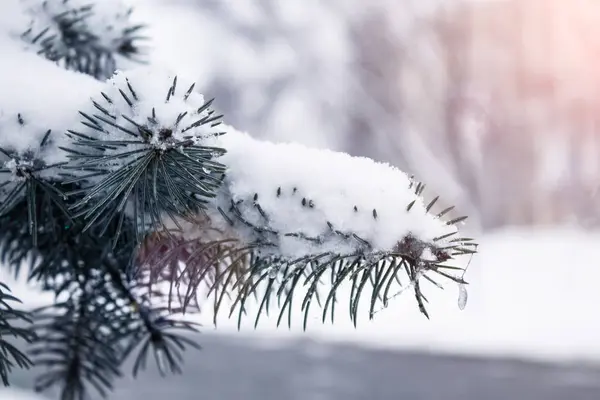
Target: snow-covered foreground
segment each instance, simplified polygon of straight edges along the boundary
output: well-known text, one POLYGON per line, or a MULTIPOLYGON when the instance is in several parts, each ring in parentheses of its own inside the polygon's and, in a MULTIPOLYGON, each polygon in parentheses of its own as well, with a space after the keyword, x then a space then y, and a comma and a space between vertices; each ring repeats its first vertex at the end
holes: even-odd
POLYGON ((30 391, 8 388, 0 387, 0 400, 47 400, 47 397, 44 397, 41 395, 33 393, 30 391))
MULTIPOLYGON (((374 320, 368 322, 366 309, 362 314, 366 317, 354 329, 342 304, 338 307, 336 324, 321 324, 317 316, 309 320, 308 335, 325 340, 356 342, 363 345, 479 355, 506 356, 555 361, 583 361, 600 363, 600 344, 597 340, 600 335, 600 292, 597 288, 600 278, 595 254, 600 235, 571 230, 523 231, 511 230, 490 235, 481 240, 480 253, 474 258, 466 277, 470 284, 468 305, 463 312, 457 306, 458 291, 455 285, 447 285, 444 291, 429 285, 425 293, 430 301, 429 310, 432 318, 428 320, 419 314, 414 299, 408 292, 390 302, 389 308, 377 314, 374 320)), ((300 333, 301 316, 298 312, 293 320, 298 324, 289 331, 286 326, 275 330, 276 314, 270 318, 263 317, 255 332, 253 328, 254 319, 251 315, 245 321, 241 334, 253 334, 266 339, 295 337, 300 333)), ((21 284, 12 286, 18 296, 30 305, 42 303, 52 299, 38 294, 21 284)), ((237 328, 235 316, 229 321, 225 312, 219 317, 218 332, 233 333, 237 328)), ((211 330, 212 315, 207 312, 198 318, 205 324, 204 331, 211 330)))

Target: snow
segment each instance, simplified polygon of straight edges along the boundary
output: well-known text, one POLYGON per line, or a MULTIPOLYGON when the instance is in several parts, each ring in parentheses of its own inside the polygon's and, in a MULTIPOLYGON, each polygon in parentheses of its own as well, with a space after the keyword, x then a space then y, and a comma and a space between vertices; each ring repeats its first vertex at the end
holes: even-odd
MULTIPOLYGON (((41 162, 48 166, 66 161, 65 153, 58 148, 64 146, 67 138, 63 133, 78 121, 78 112, 89 100, 89 96, 99 90, 98 82, 83 74, 63 70, 52 63, 33 53, 26 52, 20 40, 3 33, 0 28, 0 47, 4 56, 0 65, 0 93, 11 95, 0 97, 0 146, 3 150, 0 157, 0 186, 0 202, 13 194, 14 185, 5 183, 18 180, 15 173, 21 167, 32 165, 40 166, 36 162, 41 162), (43 83, 38 79, 43 76, 43 83)), ((39 177, 50 178, 55 177, 58 169, 54 168, 48 168, 36 173, 39 177)), ((10 2, 6 11, 18 20, 19 10, 10 2)), ((10 25, 1 25, 5 28, 10 25)))
MULTIPOLYGON (((204 96, 194 89, 196 83, 161 68, 144 66, 132 69, 126 72, 119 71, 91 98, 116 117, 116 124, 132 129, 136 127, 125 118, 135 121, 139 125, 144 126, 148 125, 148 118, 152 117, 160 127, 173 127, 172 138, 179 142, 185 140, 189 135, 196 138, 217 133, 219 130, 209 125, 202 125, 188 128, 198 120, 209 116, 208 111, 197 112, 205 103, 204 96), (174 87, 174 79, 178 79, 174 87), (105 99, 105 95, 111 100, 105 99)), ((131 140, 131 135, 114 128, 110 130, 110 140, 131 140)), ((90 115, 97 114, 103 116, 91 103, 86 109, 90 115)), ((103 137, 94 129, 88 129, 85 133, 103 137)), ((159 145, 159 136, 151 138, 153 146, 159 145)))
MULTIPOLYGON (((425 210, 423 199, 415 194, 415 183, 405 174, 391 165, 328 150, 314 149, 298 144, 261 141, 227 126, 195 123, 212 117, 203 96, 197 92, 193 81, 155 67, 141 67, 115 74, 84 109, 82 125, 73 141, 81 141, 79 133, 116 144, 115 149, 104 152, 99 157, 130 153, 110 167, 117 168, 139 157, 139 152, 146 146, 177 151, 183 142, 191 138, 196 144, 226 149, 226 154, 216 160, 227 167, 225 189, 212 208, 213 219, 222 221, 222 228, 227 228, 228 222, 216 208, 228 210, 232 202, 245 201, 240 208, 246 219, 256 226, 262 226, 265 212, 268 216, 269 228, 278 232, 277 254, 290 259, 328 252, 346 255, 354 253, 367 241, 373 252, 393 252, 398 244, 409 235, 427 244, 457 230, 425 210), (148 144, 140 139, 139 126, 153 130, 155 134, 148 144), (298 234, 324 239, 319 245, 292 235, 298 234), (161 139, 157 132, 168 128, 171 134, 168 139, 161 139), (334 231, 361 238, 349 241, 334 231)), ((254 243, 255 229, 246 229, 246 243, 254 243)))
MULTIPOLYGON (((25 52, 18 41, 0 35, 0 47, 3 53, 3 58, 0 67, 0 93, 11 93, 10 97, 0 97, 0 147, 22 152, 29 149, 37 149, 48 129, 53 130, 52 138, 59 147, 65 137, 62 133, 77 123, 79 118, 77 111, 81 109, 89 100, 90 95, 99 91, 99 83, 86 75, 61 69, 52 63, 32 53, 25 52), (25 125, 19 124, 18 117, 20 113, 25 125), (36 77, 44 76, 43 85, 36 77)), ((45 153, 45 161, 51 164, 64 160, 64 154, 58 150, 45 153)))
MULTIPOLYGON (((432 243, 436 239, 457 230, 426 210, 423 199, 415 194, 415 184, 409 176, 393 166, 362 157, 353 157, 343 153, 311 148, 296 143, 274 143, 257 139, 229 127, 226 134, 214 139, 215 145, 225 148, 228 152, 218 160, 227 166, 225 185, 227 190, 217 198, 215 206, 228 211, 232 200, 237 203, 244 218, 256 227, 265 225, 278 232, 277 254, 291 259, 320 253, 354 254, 362 244, 360 240, 347 240, 333 233, 334 230, 356 235, 370 243, 372 252, 391 252, 408 235, 426 243, 432 243), (320 238, 321 242, 303 240, 289 234, 300 234, 313 238, 320 238), (409 212, 406 206, 414 202, 409 212)), ((256 230, 247 227, 247 242, 255 242, 256 230)), ((222 230, 227 228, 227 223, 215 209, 212 220, 223 220, 222 230)))
POLYGON ((61 15, 71 15, 75 17, 84 17, 84 21, 80 22, 81 28, 93 36, 97 41, 97 45, 109 51, 116 51, 121 43, 125 31, 131 27, 129 9, 126 4, 120 0, 104 0, 91 2, 87 0, 48 0, 44 1, 34 0, 22 0, 25 11, 30 18, 30 26, 33 37, 48 28, 47 37, 55 37, 54 48, 58 49, 65 46, 62 42, 61 28, 55 22, 55 17, 61 15))
POLYGON ((35 394, 30 391, 21 390, 9 388, 0 387, 0 399, 5 400, 47 400, 48 398, 41 395, 35 394))
MULTIPOLYGON (((206 108, 204 97, 194 89, 195 82, 160 68, 143 66, 125 72, 119 71, 99 89, 85 107, 80 109, 95 122, 90 121, 87 117, 81 118, 82 125, 75 131, 100 140, 123 141, 131 144, 117 147, 114 153, 121 153, 137 150, 147 145, 165 150, 174 144, 178 147, 191 137, 197 145, 203 138, 216 134, 221 130, 214 124, 196 124, 197 121, 211 117, 211 110, 206 108), (145 142, 138 132, 138 126, 142 126, 156 133, 145 142), (158 131, 164 128, 170 129, 169 141, 161 139, 158 131), (116 124, 124 129, 120 129, 110 124, 116 124)), ((137 154, 122 159, 121 164, 137 157, 137 154)), ((111 156, 112 152, 109 150, 104 153, 111 156)))
MULTIPOLYGON (((122 0, 103 0, 92 2, 93 12, 86 20, 86 28, 98 38, 98 44, 104 48, 115 52, 121 44, 125 32, 132 27, 130 16, 130 8, 122 0)), ((83 7, 90 4, 90 0, 77 0, 78 6, 83 7)), ((74 4, 73 0, 69 1, 74 4)))
POLYGON ((19 40, 19 36, 25 31, 28 25, 29 19, 24 11, 20 0, 2 0, 2 11, 0 14, 0 40, 7 36, 11 37, 14 39, 19 40))
MULTIPOLYGON (((594 264, 600 235, 573 230, 512 230, 485 236, 465 278, 470 282, 467 306, 461 311, 466 295, 454 289, 425 288, 429 300, 430 322, 420 314, 411 295, 397 297, 371 321, 366 321, 367 312, 357 313, 364 316, 355 329, 345 315, 339 315, 334 325, 322 324, 315 315, 306 334, 325 340, 350 341, 372 346, 485 355, 512 356, 558 361, 582 360, 600 363, 598 303, 600 274, 594 264)), ((294 139, 319 146, 338 147, 337 134, 347 125, 337 112, 346 110, 350 82, 348 66, 353 56, 342 37, 347 29, 334 13, 306 13, 292 25, 304 32, 316 14, 320 19, 316 25, 334 27, 325 37, 323 31, 311 30, 312 45, 326 37, 311 63, 299 65, 306 57, 289 37, 283 34, 264 45, 271 50, 254 52, 248 43, 234 43, 234 34, 219 26, 219 20, 210 20, 209 15, 191 15, 189 6, 151 1, 140 3, 140 17, 150 16, 159 46, 152 61, 177 66, 177 71, 198 76, 200 89, 216 78, 249 91, 240 96, 242 117, 255 122, 256 134, 275 139, 294 139), (257 117, 259 105, 268 103, 267 81, 287 80, 292 69, 306 70, 306 76, 295 78, 293 88, 280 99, 266 122, 257 117), (318 86, 328 95, 311 103, 318 86), (270 70, 260 60, 270 56, 270 70), (330 54, 323 49, 336 49, 330 54)), ((316 235, 327 220, 337 227, 357 232, 379 248, 388 248, 410 228, 431 239, 440 225, 424 216, 422 202, 415 205, 409 214, 403 211, 411 199, 405 175, 389 166, 328 151, 320 151, 295 144, 277 144, 260 141, 230 128, 230 132, 221 139, 230 152, 222 159, 230 166, 228 188, 235 199, 258 197, 263 208, 271 215, 273 224, 284 231, 294 225, 316 235), (315 209, 298 211, 300 202, 289 194, 295 186, 299 195, 315 202, 315 209), (277 187, 281 187, 286 196, 276 198, 277 187), (377 209, 377 219, 370 211, 377 209)), ((11 93, 10 99, 0 99, 0 145, 23 151, 38 145, 48 128, 59 133, 80 123, 77 111, 89 106, 91 97, 96 97, 104 85, 84 75, 63 70, 34 54, 24 52, 20 43, 3 35, 7 31, 14 34, 22 15, 14 11, 15 0, 3 0, 0 16, 0 45, 4 53, 0 67, 0 93, 11 93), (20 112, 27 123, 22 127, 15 116, 20 112)), ((42 294, 21 279, 16 283, 0 268, 0 277, 29 308, 53 302, 51 293, 42 294)), ((242 333, 284 338, 301 334, 298 323, 290 331, 274 328, 276 316, 263 320, 255 333, 250 327, 254 318, 246 318, 242 333)), ((244 14, 245 23, 261 24, 256 10, 226 5, 244 14)), ((219 332, 231 332, 238 321, 219 316, 219 332)), ((148 90, 164 90, 165 81, 149 79, 148 90)), ((199 316, 208 331, 213 316, 207 312, 199 316)), ((291 254, 299 250, 293 244, 281 246, 291 254)), ((18 396, 17 392, 0 389, 0 397, 7 395, 18 396)), ((147 112, 150 102, 143 106, 137 118, 147 112)), ((121 81, 125 75, 118 75, 110 85, 121 81)), ((166 115, 173 117, 175 111, 165 108, 166 115)))

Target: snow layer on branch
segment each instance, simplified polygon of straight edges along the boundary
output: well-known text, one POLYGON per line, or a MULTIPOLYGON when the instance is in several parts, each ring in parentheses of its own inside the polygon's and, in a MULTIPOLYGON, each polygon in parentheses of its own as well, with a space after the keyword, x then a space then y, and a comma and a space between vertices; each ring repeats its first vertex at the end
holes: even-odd
MULTIPOLYGON (((25 13, 20 3, 21 0, 2 0, 1 4, 0 21, 0 40, 4 40, 8 37, 11 37, 16 40, 19 40, 19 35, 27 28, 29 19, 25 13)), ((3 62, 6 56, 3 53, 3 62)))
MULTIPOLYGON (((85 75, 61 69, 54 64, 34 54, 25 52, 19 43, 3 36, 0 40, 3 56, 0 66, 0 135, 0 147, 19 152, 37 149, 43 137, 49 129, 53 131, 52 138, 58 146, 64 139, 64 131, 78 122, 78 112, 92 94, 98 92, 100 87, 97 81, 85 75), (25 124, 20 124, 18 118, 19 113, 25 124)), ((48 152, 46 162, 51 163, 64 161, 64 155, 59 150, 48 152)))
MULTIPOLYGON (((127 117, 142 126, 148 126, 148 118, 152 116, 160 127, 172 128, 171 137, 179 142, 184 141, 190 135, 204 135, 213 133, 217 131, 204 125, 199 126, 194 129, 186 130, 190 123, 207 115, 196 111, 205 103, 204 96, 194 90, 194 82, 168 71, 155 67, 139 67, 126 72, 117 72, 103 88, 103 93, 113 100, 113 104, 107 104, 108 108, 116 117, 116 124, 131 127, 131 123, 123 117, 127 117), (177 79, 173 93, 169 95, 175 78, 177 79), (130 87, 135 94, 135 100, 132 92, 123 90, 130 87), (130 106, 126 97, 135 104, 130 106), (184 113, 188 113, 182 119, 178 117, 184 113), (120 92, 125 91, 125 96, 120 92), (179 120, 178 124, 174 123, 179 120)), ((131 135, 115 129, 111 134, 111 140, 116 140, 118 135, 123 139, 131 139, 131 135)), ((150 144, 157 146, 164 146, 159 137, 155 136, 151 138, 150 144)), ((99 100, 104 96, 97 95, 93 97, 99 100)))
MULTIPOLYGON (((129 17, 131 9, 120 0, 97 0, 92 2, 88 0, 76 0, 80 6, 91 5, 93 13, 86 19, 86 24, 89 31, 97 36, 97 39, 102 47, 115 51, 121 44, 125 31, 131 27, 131 23, 129 17)), ((69 0, 73 3, 75 0, 69 0)))
MULTIPOLYGON (((233 200, 246 221, 241 234, 249 242, 257 241, 257 230, 248 226, 264 227, 277 232, 276 254, 288 258, 328 252, 347 255, 356 252, 368 242, 370 251, 392 252, 407 235, 426 243, 432 243, 434 239, 456 230, 455 226, 449 226, 434 215, 427 212, 423 200, 415 194, 415 185, 408 176, 395 167, 366 158, 325 150, 315 149, 292 143, 278 144, 260 140, 229 128, 227 134, 217 139, 218 144, 228 152, 219 160, 227 166, 226 187, 215 202, 223 210, 229 210, 233 200), (414 201, 414 205, 407 211, 408 205, 414 201), (304 240, 308 237, 319 240, 304 240), (332 234, 335 230, 342 234, 332 234)), ((223 227, 227 226, 225 219, 216 215, 211 219, 223 221, 223 227)))
MULTIPOLYGON (((211 118, 209 107, 203 107, 206 103, 203 95, 194 90, 194 82, 162 68, 142 66, 125 72, 119 71, 96 91, 89 102, 79 109, 94 120, 93 125, 96 129, 91 128, 89 118, 80 118, 81 123, 76 131, 102 141, 122 141, 127 144, 105 149, 102 154, 109 156, 151 148, 164 151, 180 146, 190 140, 199 145, 207 137, 214 135, 222 129, 211 124, 198 124, 199 120, 211 118)), ((138 152, 128 157, 111 158, 111 167, 119 167, 140 156, 138 152)), ((101 176, 89 181, 94 182, 102 180, 101 176)))

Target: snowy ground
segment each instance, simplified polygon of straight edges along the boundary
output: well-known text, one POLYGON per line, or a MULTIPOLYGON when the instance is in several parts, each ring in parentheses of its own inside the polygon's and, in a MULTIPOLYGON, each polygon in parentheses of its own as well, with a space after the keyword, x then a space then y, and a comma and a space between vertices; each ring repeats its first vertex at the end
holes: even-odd
POLYGON ((48 398, 32 393, 32 392, 20 389, 6 388, 0 388, 0 399, 3 400, 45 400, 48 398))
MULTIPOLYGON (((600 239, 600 234, 588 234, 573 230, 522 231, 512 230, 489 235, 481 241, 480 253, 471 265, 466 278, 470 282, 468 303, 464 312, 457 308, 457 288, 450 285, 443 291, 431 286, 426 293, 430 301, 430 322, 419 314, 412 295, 403 295, 390 302, 389 308, 377 314, 373 321, 363 320, 354 328, 344 312, 340 311, 335 325, 323 325, 315 318, 309 322, 308 336, 328 341, 354 342, 358 344, 377 347, 487 356, 506 356, 547 361, 600 363, 600 345, 597 340, 600 335, 600 292, 596 289, 600 278, 600 271, 595 264, 595 249, 600 239)), ((296 338, 302 334, 299 328, 275 328, 275 318, 262 319, 256 332, 251 328, 254 318, 248 318, 241 333, 236 333, 236 321, 220 318, 217 333, 257 336, 271 341, 275 337, 283 340, 296 338)), ((11 285, 18 296, 29 304, 38 304, 52 299, 37 294, 23 285, 11 285)), ((211 315, 205 314, 199 318, 206 323, 204 331, 214 330, 210 325, 211 315)), ((300 313, 294 319, 300 324, 300 313)))

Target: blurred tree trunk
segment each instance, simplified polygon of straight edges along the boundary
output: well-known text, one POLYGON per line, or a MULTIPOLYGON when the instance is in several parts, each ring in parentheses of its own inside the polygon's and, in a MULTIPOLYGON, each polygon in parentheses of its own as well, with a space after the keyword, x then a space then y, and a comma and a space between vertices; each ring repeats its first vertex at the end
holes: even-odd
POLYGON ((473 110, 469 99, 468 89, 471 79, 470 72, 470 52, 471 22, 469 13, 470 9, 469 5, 447 7, 442 12, 436 28, 442 51, 441 60, 444 64, 446 73, 446 93, 444 105, 444 133, 441 138, 445 142, 445 146, 448 150, 451 161, 451 167, 457 180, 467 193, 470 206, 481 213, 482 209, 479 180, 472 161, 473 157, 466 152, 470 151, 465 135, 474 132, 464 132, 465 120, 473 110))

